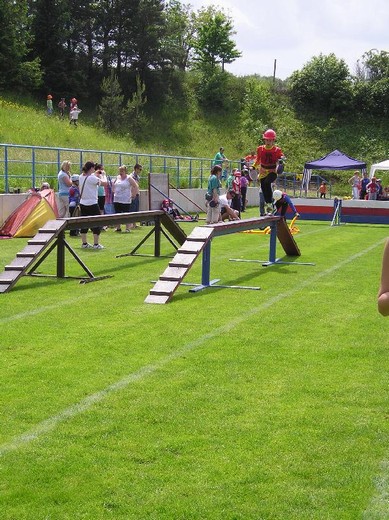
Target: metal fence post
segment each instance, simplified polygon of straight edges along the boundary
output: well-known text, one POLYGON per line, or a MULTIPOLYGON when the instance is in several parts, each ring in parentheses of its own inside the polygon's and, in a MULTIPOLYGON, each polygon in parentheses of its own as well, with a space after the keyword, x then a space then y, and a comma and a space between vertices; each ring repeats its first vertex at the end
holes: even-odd
POLYGON ((8 173, 8 149, 7 145, 5 145, 4 150, 4 161, 5 183, 5 193, 9 193, 8 173))

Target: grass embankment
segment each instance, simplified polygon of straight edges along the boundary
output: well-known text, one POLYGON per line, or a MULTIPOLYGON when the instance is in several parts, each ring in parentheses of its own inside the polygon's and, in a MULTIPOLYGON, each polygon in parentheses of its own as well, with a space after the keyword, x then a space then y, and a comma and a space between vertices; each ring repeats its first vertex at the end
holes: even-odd
MULTIPOLYGON (((154 111, 144 129, 135 140, 130 131, 123 130, 123 136, 113 136, 96 127, 97 109, 93 111, 89 109, 81 113, 78 128, 70 127, 67 120, 61 122, 56 116, 48 118, 45 112, 45 99, 39 104, 30 98, 1 94, 0 99, 0 142, 32 145, 136 152, 140 153, 212 158, 220 146, 224 146, 228 158, 238 160, 261 142, 261 130, 248 132, 243 131, 242 117, 237 106, 235 111, 227 114, 202 113, 198 108, 192 107, 189 112, 177 108, 170 110, 163 107, 154 111)), ((301 173, 306 161, 316 159, 336 149, 371 164, 389 157, 389 125, 387 118, 375 119, 349 114, 343 118, 327 118, 323 116, 299 115, 294 111, 287 98, 280 96, 272 114, 272 125, 276 128, 279 138, 278 142, 287 156, 286 171, 301 173)), ((332 172, 326 175, 350 192, 347 182, 349 172, 332 172)))
MULTIPOLYGON (((79 239, 69 239, 95 276, 113 274, 112 278, 80 286, 77 281, 24 277, 9 294, 0 295, 1 352, 0 515, 3 520, 71 519, 228 519, 317 520, 330 519, 387 519, 388 445, 389 427, 387 417, 388 390, 387 321, 377 314, 376 299, 383 246, 388 231, 386 226, 351 225, 332 227, 327 223, 297 222, 301 232, 295 237, 302 252, 301 261, 314 262, 315 266, 282 265, 264 268, 259 264, 229 262, 230 258, 267 259, 270 236, 235 234, 213 240, 211 277, 220 277, 223 284, 262 287, 259 291, 212 288, 193 295, 182 285, 169 305, 156 306, 143 304, 151 284, 167 267, 168 258, 136 257, 115 258, 116 254, 130 251, 149 230, 146 226, 123 236, 109 230, 101 236, 105 251, 81 251, 79 239)), ((26 239, 1 240, 0 265, 8 264, 24 246, 26 239)), ((200 282, 202 261, 198 259, 186 280, 200 282)), ((55 272, 54 253, 40 266, 40 272, 55 272)), ((69 255, 66 274, 81 275, 80 268, 69 255)), ((152 254, 153 240, 144 243, 140 252, 152 254)), ((172 254, 172 246, 163 240, 162 252, 172 254)))

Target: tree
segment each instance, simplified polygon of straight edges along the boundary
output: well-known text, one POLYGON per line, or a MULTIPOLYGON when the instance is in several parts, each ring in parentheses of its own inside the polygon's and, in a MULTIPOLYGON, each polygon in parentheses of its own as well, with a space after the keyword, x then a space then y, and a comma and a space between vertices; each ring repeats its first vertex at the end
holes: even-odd
POLYGON ((94 66, 96 61, 97 47, 96 37, 97 25, 97 14, 99 7, 96 2, 89 0, 68 0, 71 14, 67 22, 67 39, 65 45, 67 53, 67 64, 68 70, 76 71, 85 78, 86 83, 91 82, 94 75, 94 66))
POLYGON ((32 18, 33 48, 33 56, 40 59, 42 69, 44 76, 44 84, 47 91, 62 91, 69 83, 69 71, 66 66, 66 53, 65 46, 67 39, 67 32, 66 28, 70 17, 69 8, 67 0, 36 0, 30 3, 32 18))
POLYGON ((293 102, 298 106, 324 112, 330 114, 345 110, 350 108, 352 100, 352 86, 349 70, 344 60, 338 60, 335 55, 332 53, 326 56, 321 54, 313 58, 299 71, 294 72, 289 79, 289 87, 293 102))
POLYGON ((219 63, 223 72, 225 63, 231 63, 241 56, 241 52, 237 50, 235 42, 231 38, 234 33, 232 20, 220 10, 216 10, 213 6, 206 9, 200 10, 197 17, 197 36, 194 43, 195 54, 195 58, 198 67, 202 70, 214 70, 219 63))
POLYGON ((184 72, 188 67, 192 58, 194 43, 194 36, 196 33, 196 15, 191 9, 189 5, 182 5, 179 0, 170 0, 166 5, 164 13, 165 19, 165 33, 162 40, 162 47, 164 56, 167 64, 184 72))
POLYGON ((133 71, 139 73, 142 80, 144 80, 147 69, 160 69, 164 63, 163 49, 161 48, 161 44, 165 31, 164 0, 137 0, 138 4, 135 17, 131 21, 131 46, 128 60, 131 65, 133 71))
POLYGON ((103 79, 101 87, 103 95, 98 110, 98 124, 106 130, 116 132, 120 130, 125 116, 125 112, 123 105, 124 97, 116 74, 113 69, 109 77, 103 79))
POLYGON ((266 80, 259 80, 255 78, 249 78, 246 83, 245 89, 243 106, 241 114, 241 126, 253 139, 257 139, 257 136, 261 134, 266 125, 272 126, 272 121, 271 117, 272 111, 272 103, 271 84, 266 80))
POLYGON ((140 78, 139 73, 136 76, 136 90, 127 103, 126 109, 127 115, 128 125, 131 130, 132 134, 135 138, 147 122, 147 119, 143 111, 143 106, 147 103, 147 98, 145 94, 146 89, 145 85, 140 78))
POLYGON ((28 9, 27 0, 21 0, 17 2, 12 2, 8 0, 0 0, 0 25, 1 29, 0 42, 0 70, 2 73, 0 76, 0 88, 11 88, 15 87, 22 90, 37 89, 42 82, 42 77, 39 59, 28 59, 29 48, 31 41, 31 34, 29 30, 27 13, 28 9))
POLYGON ((379 51, 376 49, 372 49, 367 52, 363 54, 361 62, 358 59, 357 70, 357 76, 359 80, 377 81, 383 79, 389 79, 389 52, 385 51, 379 51))

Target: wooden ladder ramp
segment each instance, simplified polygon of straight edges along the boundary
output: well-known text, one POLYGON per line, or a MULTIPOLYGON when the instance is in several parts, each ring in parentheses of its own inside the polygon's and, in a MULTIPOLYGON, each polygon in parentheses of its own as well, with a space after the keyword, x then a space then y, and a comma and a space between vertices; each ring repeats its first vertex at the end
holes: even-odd
POLYGON ((162 304, 168 303, 171 299, 174 293, 192 266, 195 261, 202 252, 205 246, 212 236, 214 232, 213 228, 197 227, 187 236, 185 241, 179 249, 173 259, 169 262, 168 266, 150 291, 149 295, 145 298, 145 303, 162 304))
POLYGON ((42 227, 34 237, 30 239, 24 249, 17 254, 15 259, 9 264, 5 266, 5 270, 0 275, 0 293, 7 293, 17 282, 34 264, 43 251, 49 247, 54 241, 62 230, 66 228, 66 221, 60 220, 50 220, 42 227))

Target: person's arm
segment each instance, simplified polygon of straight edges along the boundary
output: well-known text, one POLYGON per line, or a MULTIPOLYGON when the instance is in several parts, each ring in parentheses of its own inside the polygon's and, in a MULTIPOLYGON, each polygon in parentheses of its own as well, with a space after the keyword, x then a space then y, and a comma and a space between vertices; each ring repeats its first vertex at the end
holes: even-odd
POLYGON ((68 173, 62 175, 63 181, 66 186, 70 188, 71 185, 72 187, 72 182, 68 173))
POLYGON ((261 162, 261 147, 260 145, 257 149, 256 157, 252 166, 254 168, 252 169, 256 169, 260 166, 261 162))
POLYGON ((98 181, 98 185, 104 186, 104 187, 108 185, 108 182, 104 173, 104 176, 100 170, 99 172, 95 172, 95 176, 96 176, 99 182, 98 181))
POLYGON ((290 208, 293 212, 295 216, 299 216, 299 214, 293 203, 291 199, 288 195, 285 195, 285 199, 288 204, 290 208))
POLYGON ((130 184, 131 192, 131 196, 134 197, 138 195, 139 193, 139 186, 137 182, 130 176, 126 177, 128 178, 130 184))
POLYGON ((382 266, 381 282, 379 291, 378 296, 378 309, 380 313, 384 316, 389 316, 389 240, 388 240, 385 247, 384 252, 382 266))

